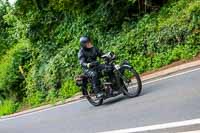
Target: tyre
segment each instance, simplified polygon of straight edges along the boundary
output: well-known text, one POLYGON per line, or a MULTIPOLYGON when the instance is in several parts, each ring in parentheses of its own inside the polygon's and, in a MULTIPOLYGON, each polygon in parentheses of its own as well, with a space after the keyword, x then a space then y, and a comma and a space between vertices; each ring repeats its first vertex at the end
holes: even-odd
POLYGON ((84 96, 85 94, 87 101, 88 99, 88 102, 94 106, 99 106, 103 104, 103 98, 96 98, 96 96, 92 89, 91 84, 89 84, 88 83, 87 88, 88 89, 84 90, 84 96))
POLYGON ((136 97, 139 96, 142 90, 142 83, 139 75, 134 68, 127 66, 122 66, 121 77, 123 81, 123 88, 122 90, 124 95, 125 95, 130 98, 136 97))

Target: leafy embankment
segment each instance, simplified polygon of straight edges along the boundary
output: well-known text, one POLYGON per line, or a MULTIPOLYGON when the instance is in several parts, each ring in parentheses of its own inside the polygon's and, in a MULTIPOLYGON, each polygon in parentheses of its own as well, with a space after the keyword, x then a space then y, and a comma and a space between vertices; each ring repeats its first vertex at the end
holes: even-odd
POLYGON ((40 105, 45 103, 67 98, 75 94, 80 89, 75 86, 73 81, 73 77, 81 72, 79 64, 77 60, 77 54, 79 47, 79 37, 82 35, 90 35, 93 39, 94 44, 102 49, 104 52, 112 50, 117 54, 119 58, 118 62, 124 59, 129 60, 134 67, 141 73, 148 71, 154 70, 178 60, 188 60, 196 56, 200 50, 200 2, 196 0, 169 0, 159 11, 148 14, 142 14, 136 17, 131 13, 135 7, 134 1, 127 0, 118 2, 98 0, 94 2, 90 1, 73 2, 60 0, 46 0, 37 5, 31 0, 24 1, 18 0, 14 8, 7 5, 0 8, 1 38, 0 53, 1 57, 0 62, 0 98, 2 102, 0 106, 0 115, 11 113, 25 106, 31 107, 40 105))

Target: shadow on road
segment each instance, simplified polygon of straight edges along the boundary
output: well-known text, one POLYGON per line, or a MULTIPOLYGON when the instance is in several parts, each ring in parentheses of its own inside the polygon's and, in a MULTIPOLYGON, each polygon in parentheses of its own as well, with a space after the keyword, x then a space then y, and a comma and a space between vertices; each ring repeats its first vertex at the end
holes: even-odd
POLYGON ((158 87, 157 89, 155 88, 150 86, 150 87, 147 88, 149 89, 143 89, 141 93, 138 97, 131 98, 125 97, 127 96, 122 95, 115 97, 105 100, 102 106, 104 106, 113 105, 113 104, 128 100, 132 99, 136 99, 144 96, 149 94, 150 93, 154 92, 160 89, 158 87))
POLYGON ((123 100, 129 99, 125 96, 121 95, 120 96, 114 97, 107 100, 106 99, 103 105, 109 105, 117 103, 123 100))

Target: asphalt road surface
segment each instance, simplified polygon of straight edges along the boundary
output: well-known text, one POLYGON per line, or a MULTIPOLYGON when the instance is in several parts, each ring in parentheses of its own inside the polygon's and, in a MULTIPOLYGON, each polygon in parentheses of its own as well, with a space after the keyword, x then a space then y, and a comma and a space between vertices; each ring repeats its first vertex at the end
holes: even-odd
POLYGON ((27 114, 13 118, 5 119, 0 120, 0 133, 77 133, 112 132, 120 132, 163 133, 185 132, 192 131, 200 132, 200 118, 200 69, 190 70, 173 75, 144 84, 142 93, 140 97, 129 99, 122 95, 105 101, 103 105, 98 107, 94 107, 85 100, 59 106, 33 113, 27 114), (151 130, 147 130, 149 126, 151 130), (137 130, 139 126, 139 130, 137 130))

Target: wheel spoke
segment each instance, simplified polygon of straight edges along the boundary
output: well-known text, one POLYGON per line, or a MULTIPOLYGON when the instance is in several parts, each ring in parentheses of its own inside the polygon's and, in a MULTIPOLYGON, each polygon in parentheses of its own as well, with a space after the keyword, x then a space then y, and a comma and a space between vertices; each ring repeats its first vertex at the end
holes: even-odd
POLYGON ((139 92, 140 94, 140 89, 141 89, 139 85, 140 79, 139 80, 136 78, 139 78, 135 75, 138 73, 134 73, 136 72, 132 70, 127 68, 127 69, 124 70, 123 74, 124 84, 126 88, 125 90, 125 94, 130 97, 134 97, 134 96, 138 95, 139 92))
POLYGON ((88 84, 87 92, 88 96, 86 97, 91 104, 95 106, 98 106, 102 104, 103 100, 104 99, 98 99, 92 89, 91 83, 89 86, 88 84))

